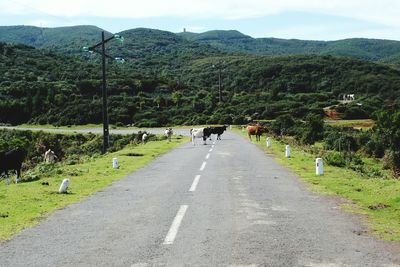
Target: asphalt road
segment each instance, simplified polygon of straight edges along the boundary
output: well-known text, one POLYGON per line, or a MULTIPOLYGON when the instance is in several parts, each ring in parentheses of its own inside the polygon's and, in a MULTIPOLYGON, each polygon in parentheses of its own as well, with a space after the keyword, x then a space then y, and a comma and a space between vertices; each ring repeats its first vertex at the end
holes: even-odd
MULTIPOLYGON (((27 130, 34 131, 43 131, 57 133, 63 133, 67 132, 74 133, 87 133, 102 134, 104 129, 100 128, 89 128, 81 129, 47 128, 30 128, 16 127, 12 127, 0 126, 0 128, 7 129, 27 130)), ((149 132, 153 134, 164 134, 165 128, 144 128, 140 129, 111 129, 109 130, 111 134, 129 134, 136 133, 139 131, 145 131, 149 132)), ((186 136, 190 136, 190 127, 186 128, 173 128, 174 134, 186 136)))
POLYGON ((38 226, 24 231, 10 241, 0 244, 0 266, 7 266, 241 266, 400 266, 399 245, 380 241, 366 235, 358 217, 341 211, 338 207, 338 200, 310 193, 294 174, 279 165, 253 144, 239 136, 228 132, 214 145, 184 145, 158 158, 150 164, 80 203, 74 204, 56 212, 38 226))

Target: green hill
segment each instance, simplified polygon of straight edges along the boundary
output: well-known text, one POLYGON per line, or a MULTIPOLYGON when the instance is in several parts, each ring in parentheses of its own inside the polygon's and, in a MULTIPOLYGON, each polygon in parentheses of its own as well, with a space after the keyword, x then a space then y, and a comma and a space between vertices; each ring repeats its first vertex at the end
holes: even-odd
MULTIPOLYGON (((400 42, 398 41, 359 38, 325 42, 324 41, 290 40, 274 38, 253 38, 234 30, 224 31, 218 30, 201 33, 195 33, 187 32, 175 34, 170 32, 141 28, 120 32, 125 38, 125 44, 118 46, 113 42, 109 44, 115 47, 114 52, 135 61, 140 65, 140 59, 147 61, 150 56, 156 65, 158 60, 163 64, 167 61, 184 58, 184 61, 193 57, 200 57, 227 53, 265 55, 294 55, 311 54, 354 57, 366 60, 394 64, 400 64, 400 42)), ((0 26, 0 42, 24 44, 70 55, 82 55, 82 46, 87 46, 97 43, 100 39, 102 29, 94 26, 81 26, 51 28, 42 28, 30 26, 0 26)), ((176 64, 181 65, 182 61, 176 64)), ((107 32, 107 36, 112 34, 107 32)))
MULTIPOLYGON (((341 107, 343 112, 350 118, 368 118, 374 111, 399 105, 400 93, 400 71, 387 66, 360 60, 327 56, 283 56, 277 57, 249 55, 210 55, 208 50, 202 54, 203 45, 196 46, 170 33, 144 30, 124 32, 128 39, 135 39, 136 34, 147 35, 149 40, 143 42, 148 45, 143 48, 141 43, 127 42, 131 47, 125 50, 143 54, 138 59, 141 63, 133 62, 134 54, 128 55, 133 61, 123 65, 118 65, 109 61, 107 75, 110 109, 110 123, 134 124, 138 126, 159 126, 169 124, 244 123, 249 119, 271 119, 282 114, 290 114, 300 119, 309 113, 321 113, 324 107, 338 104, 339 94, 355 94, 357 102, 341 107), (222 85, 222 103, 218 98, 218 67, 221 63, 222 85), (186 48, 176 51, 183 43, 186 48), (196 53, 191 57, 191 49, 195 49, 196 53), (156 41, 153 34, 160 36, 156 41), (134 44, 140 47, 134 50, 134 44), (172 54, 176 57, 168 59, 172 54)), ((0 123, 10 123, 15 124, 25 122, 60 125, 94 123, 101 123, 101 68, 98 59, 70 57, 22 45, 12 45, 0 43, 0 72, 5 74, 0 77, 0 123)))
POLYGON ((172 70, 179 69, 190 61, 195 59, 227 54, 206 44, 201 44, 197 42, 187 40, 182 37, 170 32, 158 30, 142 28, 124 31, 120 33, 124 38, 124 42, 121 44, 116 41, 110 42, 109 47, 111 54, 124 57, 129 65, 133 68, 153 73, 155 69, 160 73, 173 73, 172 70))
POLYGON ((31 26, 0 26, 0 42, 19 44, 23 44, 36 47, 37 48, 45 48, 57 52, 61 52, 67 54, 74 54, 81 53, 82 47, 99 42, 103 30, 95 26, 89 26, 84 25, 80 26, 63 27, 51 28, 42 28, 31 26))
POLYGON ((388 63, 400 63, 400 42, 398 41, 359 38, 355 39, 348 39, 336 41, 311 41, 291 39, 291 40, 272 38, 253 38, 236 31, 209 31, 209 32, 187 35, 188 34, 178 33, 189 40, 193 40, 205 44, 209 44, 222 50, 227 52, 246 53, 261 55, 289 55, 312 54, 340 56, 350 56, 366 60, 383 62, 388 63))

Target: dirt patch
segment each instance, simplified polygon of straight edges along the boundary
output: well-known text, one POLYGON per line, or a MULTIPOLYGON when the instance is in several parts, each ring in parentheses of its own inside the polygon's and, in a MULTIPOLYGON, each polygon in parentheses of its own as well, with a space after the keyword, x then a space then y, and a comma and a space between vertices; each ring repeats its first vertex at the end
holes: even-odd
POLYGON ((374 210, 379 210, 384 209, 390 207, 390 205, 382 204, 384 203, 378 203, 380 204, 376 204, 368 206, 369 209, 374 210))
POLYGON ((136 157, 140 157, 144 156, 144 154, 136 153, 126 153, 128 154, 123 154, 123 156, 136 157))
POLYGON ((365 230, 353 230, 353 233, 359 236, 364 235, 366 235, 368 232, 365 230))

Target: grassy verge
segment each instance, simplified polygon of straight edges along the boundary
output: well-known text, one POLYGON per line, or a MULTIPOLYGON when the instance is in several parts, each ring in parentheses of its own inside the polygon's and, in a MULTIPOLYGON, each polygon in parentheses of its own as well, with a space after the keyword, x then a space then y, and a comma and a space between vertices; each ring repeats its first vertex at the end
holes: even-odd
MULTIPOLYGON (((396 241, 400 241, 400 181, 395 179, 367 178, 356 172, 348 169, 324 165, 324 176, 315 176, 315 157, 309 153, 305 152, 298 147, 292 147, 292 155, 290 159, 284 157, 285 144, 281 143, 276 140, 272 140, 272 147, 266 148, 266 137, 264 136, 258 144, 263 149, 268 153, 272 155, 277 162, 293 170, 302 180, 307 182, 314 191, 324 194, 335 195, 350 200, 349 204, 343 204, 342 208, 355 213, 364 215, 371 234, 386 240, 396 241)), ((367 164, 380 164, 371 160, 367 160, 367 164)), ((245 133, 239 130, 234 130, 238 133, 245 135, 245 133)))
POLYGON ((72 203, 77 202, 109 185, 113 182, 119 180, 128 174, 135 171, 148 163, 158 156, 187 141, 188 137, 187 138, 175 139, 169 143, 165 141, 154 141, 150 142, 145 145, 131 146, 129 145, 122 150, 99 157, 91 159, 87 159, 84 163, 73 165, 56 164, 52 172, 55 176, 45 177, 37 181, 17 184, 12 184, 7 186, 4 180, 0 182, 0 240, 5 240, 24 229, 38 224, 43 217, 54 211, 72 203), (60 183, 65 178, 69 178, 71 182, 69 194, 57 194, 60 183), (120 169, 113 169, 111 163, 113 157, 117 157, 120 164, 120 169), (128 156, 128 153, 143 154, 143 156, 128 156), (42 185, 43 182, 48 182, 50 185, 42 185))

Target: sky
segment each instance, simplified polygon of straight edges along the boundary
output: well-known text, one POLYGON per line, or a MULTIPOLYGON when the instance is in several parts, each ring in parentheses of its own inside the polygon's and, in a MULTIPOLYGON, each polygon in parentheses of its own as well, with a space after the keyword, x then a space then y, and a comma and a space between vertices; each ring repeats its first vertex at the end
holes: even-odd
POLYGON ((0 25, 30 25, 42 27, 54 27, 78 25, 94 25, 114 33, 138 27, 152 28, 174 32, 182 32, 184 28, 188 31, 195 32, 203 32, 211 30, 236 30, 253 37, 272 37, 290 39, 317 40, 335 40, 358 37, 383 39, 400 40, 400 0, 197 0, 116 0, 110 1, 98 0, 0 0, 0 25))

